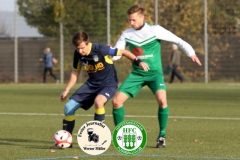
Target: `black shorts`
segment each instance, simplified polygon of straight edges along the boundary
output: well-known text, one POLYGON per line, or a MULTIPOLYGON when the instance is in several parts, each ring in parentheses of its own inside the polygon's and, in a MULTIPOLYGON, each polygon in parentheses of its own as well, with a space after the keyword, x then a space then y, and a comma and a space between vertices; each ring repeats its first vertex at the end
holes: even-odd
POLYGON ((86 82, 69 98, 72 99, 80 103, 81 103, 81 108, 85 109, 83 110, 88 110, 94 103, 94 99, 95 101, 96 96, 100 94, 106 97, 108 102, 113 96, 114 96, 118 88, 117 84, 111 84, 100 86, 93 86, 88 84, 88 82, 86 82))

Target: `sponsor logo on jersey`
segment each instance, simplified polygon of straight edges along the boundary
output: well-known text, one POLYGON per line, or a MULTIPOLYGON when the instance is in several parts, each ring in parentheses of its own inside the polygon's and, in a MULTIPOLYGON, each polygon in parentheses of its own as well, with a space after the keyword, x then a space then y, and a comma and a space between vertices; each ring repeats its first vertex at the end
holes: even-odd
POLYGON ((143 55, 144 52, 142 48, 133 48, 132 51, 133 54, 137 56, 139 56, 143 55))
POLYGON ((98 63, 93 65, 94 64, 89 64, 84 66, 84 69, 89 73, 94 73, 98 71, 103 70, 105 67, 103 63, 101 62, 98 63))
POLYGON ((153 57, 153 54, 149 54, 151 55, 138 56, 137 57, 141 59, 147 59, 153 57))

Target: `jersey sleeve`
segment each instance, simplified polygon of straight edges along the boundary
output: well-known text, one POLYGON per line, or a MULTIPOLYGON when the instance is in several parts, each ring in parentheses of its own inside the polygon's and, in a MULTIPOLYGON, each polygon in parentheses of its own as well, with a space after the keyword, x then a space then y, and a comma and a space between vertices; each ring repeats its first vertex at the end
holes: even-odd
POLYGON ((186 55, 190 57, 191 56, 195 55, 195 52, 191 45, 174 34, 166 29, 158 25, 157 25, 155 26, 154 27, 154 31, 157 37, 157 39, 168 41, 173 43, 177 45, 182 51, 186 53, 186 55))
MULTIPOLYGON (((124 32, 120 37, 116 43, 114 47, 117 48, 121 49, 125 49, 126 47, 126 43, 124 35, 124 32)), ((115 56, 111 59, 114 60, 118 60, 122 57, 120 56, 115 56)))
POLYGON ((80 71, 82 66, 78 58, 77 54, 78 54, 76 50, 74 51, 73 64, 73 70, 76 71, 80 71))
POLYGON ((114 47, 117 48, 121 49, 125 49, 126 47, 126 43, 124 34, 126 33, 122 33, 122 34, 119 38, 114 47))
POLYGON ((113 56, 118 56, 118 55, 120 52, 121 51, 117 48, 104 45, 100 48, 102 48, 101 51, 104 56, 108 55, 113 56))

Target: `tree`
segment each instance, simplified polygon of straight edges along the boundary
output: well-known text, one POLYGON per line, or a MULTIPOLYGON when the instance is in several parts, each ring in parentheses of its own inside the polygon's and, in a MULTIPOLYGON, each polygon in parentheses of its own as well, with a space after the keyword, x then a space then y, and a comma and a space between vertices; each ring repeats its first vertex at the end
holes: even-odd
MULTIPOLYGON (((70 42, 72 35, 79 30, 83 30, 88 32, 92 41, 103 43, 107 43, 107 27, 107 0, 62 0, 63 4, 60 4, 59 0, 18 0, 20 14, 26 18, 28 24, 32 26, 37 27, 40 33, 46 36, 53 37, 59 37, 59 22, 60 10, 63 18, 64 34, 66 42, 70 42)), ((204 19, 203 0, 186 0, 182 1, 176 0, 159 0, 158 3, 158 20, 160 25, 166 28, 187 41, 192 45, 198 55, 204 55, 204 19)), ((240 2, 235 0, 208 0, 208 13, 207 17, 208 21, 209 47, 209 51, 211 58, 209 64, 213 69, 209 73, 213 75, 214 69, 219 69, 222 67, 218 64, 224 60, 236 57, 236 52, 227 39, 226 35, 230 35, 239 36, 239 18, 240 14, 239 10, 240 6, 240 2)), ((146 22, 154 23, 154 11, 155 5, 154 0, 110 0, 111 6, 111 14, 110 18, 111 24, 111 35, 112 43, 116 42, 122 31, 130 27, 127 21, 126 10, 134 4, 140 3, 146 10, 146 22)), ((126 73, 130 71, 129 62, 121 61, 115 63, 122 66, 118 73, 126 73), (126 68, 126 70, 121 69, 126 68)), ((190 74, 196 77, 204 75, 203 71, 197 73, 194 71, 194 67, 190 66, 188 69, 190 74)), ((240 63, 238 60, 233 63, 240 63)), ((70 64, 66 66, 72 66, 70 64)))
MULTIPOLYGON (((60 4, 59 0, 50 0, 46 1, 32 0, 18 0, 19 10, 21 15, 25 17, 28 24, 32 26, 37 27, 40 33, 46 36, 53 37, 59 37, 59 21, 60 13, 62 13, 64 32, 64 37, 71 37, 76 31, 83 30, 89 33, 90 35, 98 40, 102 41, 102 43, 106 43, 106 37, 107 29, 106 31, 107 21, 107 0, 99 0, 95 1, 87 0, 63 0, 63 4, 60 4)), ((111 34, 114 35, 118 34, 119 25, 126 23, 126 18, 125 11, 127 7, 134 3, 134 0, 111 1, 111 34)))
MULTIPOLYGON (((209 60, 210 68, 209 72, 210 76, 217 76, 216 71, 222 69, 224 70, 224 65, 219 64, 229 63, 225 60, 233 60, 237 55, 234 49, 235 44, 230 42, 230 40, 235 38, 228 35, 235 35, 235 37, 239 35, 239 22, 240 10, 239 12, 240 2, 233 0, 228 1, 222 0, 208 0, 208 9, 207 13, 208 27, 209 60)), ((203 0, 186 0, 182 1, 176 0, 160 0, 158 6, 159 14, 159 18, 158 20, 161 26, 165 27, 180 37, 182 37, 189 42, 193 47, 198 55, 204 55, 204 15, 203 0)), ((150 0, 145 2, 144 4, 150 12, 147 14, 154 15, 154 10, 150 10, 154 7, 154 0, 150 0)), ((194 71, 194 67, 188 67, 189 75, 197 77, 203 76, 204 72, 198 72, 194 71)), ((239 61, 233 61, 230 63, 236 63, 234 64, 239 65, 239 61)), ((154 17, 151 15, 151 21, 154 21, 154 17)))
POLYGON ((0 37, 10 37, 9 31, 6 24, 4 19, 0 17, 0 37))
MULTIPOLYGON (((28 24, 37 28, 40 33, 47 37, 59 37, 59 17, 62 16, 63 27, 64 33, 64 53, 72 53, 71 40, 73 34, 80 30, 86 31, 89 35, 92 42, 104 43, 105 45, 107 42, 107 0, 62 0, 63 3, 61 5, 59 0, 18 0, 19 10, 21 15, 24 16, 28 24)), ((113 40, 119 32, 121 28, 125 23, 127 19, 125 13, 127 8, 133 4, 134 4, 135 0, 122 0, 120 1, 110 0, 110 12, 111 28, 110 32, 113 40)), ((72 54, 65 54, 64 56, 65 62, 64 66, 65 70, 72 70, 72 54)), ((49 43, 49 47, 57 49, 58 44, 49 43)))
MULTIPOLYGON (((237 53, 234 49, 234 44, 230 42, 230 38, 235 39, 240 39, 238 38, 230 37, 227 35, 233 35, 238 36, 239 34, 240 1, 231 0, 227 1, 223 0, 208 0, 208 12, 207 16, 208 22, 208 28, 209 60, 209 72, 210 76, 217 76, 217 71, 224 70, 224 65, 219 64, 230 63, 225 60, 232 60, 237 57, 237 53)), ((204 15, 203 0, 186 0, 182 1, 176 0, 162 0, 158 2, 158 20, 159 24, 177 35, 187 41, 191 44, 198 55, 204 55, 204 15)), ((137 1, 146 9, 146 13, 145 20, 149 23, 154 24, 155 18, 155 10, 154 12, 155 5, 154 0, 137 1)), ((202 77, 204 75, 204 71, 196 71, 193 63, 188 66, 185 73, 190 77, 198 79, 198 77, 202 77)), ((239 66, 240 62, 238 61, 234 61, 230 62, 239 66)), ((127 22, 122 30, 123 30, 129 27, 127 22)), ((167 54, 164 48, 162 56, 164 56, 167 54)), ((118 64, 122 66, 121 68, 125 68, 124 64, 118 64)), ((125 71, 119 71, 120 73, 125 71)))

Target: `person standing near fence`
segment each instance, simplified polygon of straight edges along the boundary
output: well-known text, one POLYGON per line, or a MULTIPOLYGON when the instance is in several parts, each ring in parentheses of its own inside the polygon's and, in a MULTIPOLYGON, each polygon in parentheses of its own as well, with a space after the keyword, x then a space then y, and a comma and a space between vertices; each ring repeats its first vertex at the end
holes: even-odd
POLYGON ((53 55, 49 47, 48 47, 44 49, 44 57, 39 59, 40 62, 41 60, 44 64, 43 80, 44 85, 46 82, 46 76, 48 71, 50 74, 50 76, 52 76, 56 82, 57 83, 59 83, 59 81, 55 75, 53 74, 52 67, 55 66, 53 65, 57 63, 57 59, 53 57, 53 55))
MULTIPOLYGON (((114 124, 117 125, 124 120, 124 108, 123 104, 129 97, 133 98, 137 95, 143 86, 147 85, 155 96, 158 103, 158 111, 159 133, 157 139, 157 148, 164 148, 166 145, 166 129, 168 120, 168 116, 169 112, 167 103, 166 90, 162 68, 161 53, 161 42, 162 40, 171 42, 177 44, 191 59, 194 62, 201 66, 201 63, 195 53, 191 45, 164 28, 158 25, 151 25, 144 22, 144 13, 145 9, 138 5, 134 5, 128 9, 127 13, 128 19, 132 28, 127 29, 122 33, 115 46, 116 47, 124 50, 126 46, 129 46, 130 51, 138 57, 142 61, 148 64, 149 68, 150 68, 148 72, 143 72, 138 66, 133 63, 133 70, 129 75, 124 81, 113 98, 112 102, 113 104, 113 114, 114 124)), ((113 57, 114 61, 121 57, 113 57)))
POLYGON ((171 75, 169 83, 173 83, 174 81, 175 75, 182 83, 184 79, 183 78, 183 77, 180 72, 180 59, 181 57, 179 49, 178 51, 178 46, 176 44, 172 44, 172 50, 170 62, 170 66, 172 69, 171 75))

